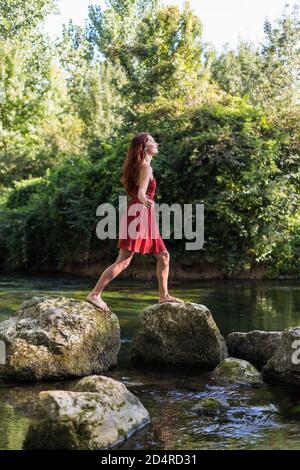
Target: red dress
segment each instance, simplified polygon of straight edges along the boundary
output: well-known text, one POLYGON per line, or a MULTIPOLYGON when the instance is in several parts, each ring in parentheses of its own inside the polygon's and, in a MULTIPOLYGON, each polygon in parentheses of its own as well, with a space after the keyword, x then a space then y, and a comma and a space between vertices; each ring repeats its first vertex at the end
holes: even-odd
MULTIPOLYGON (((155 206, 148 208, 138 200, 139 185, 136 184, 133 197, 129 201, 127 208, 122 216, 120 223, 119 238, 117 248, 122 248, 139 253, 159 253, 167 249, 160 235, 155 215, 155 206)), ((149 182, 146 192, 146 196, 153 200, 156 187, 156 181, 154 177, 149 182)))

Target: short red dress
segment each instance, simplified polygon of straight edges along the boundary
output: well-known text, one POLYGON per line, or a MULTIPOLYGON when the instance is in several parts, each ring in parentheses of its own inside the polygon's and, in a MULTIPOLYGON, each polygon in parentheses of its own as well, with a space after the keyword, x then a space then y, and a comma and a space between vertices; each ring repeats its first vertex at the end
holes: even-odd
MULTIPOLYGON (((167 249, 160 235, 155 215, 155 206, 148 208, 138 200, 139 185, 136 184, 133 197, 129 201, 128 205, 121 218, 119 233, 118 248, 124 248, 128 250, 143 254, 148 253, 153 253, 157 254, 167 249)), ((154 200, 156 185, 155 176, 149 181, 146 194, 150 199, 154 200)))

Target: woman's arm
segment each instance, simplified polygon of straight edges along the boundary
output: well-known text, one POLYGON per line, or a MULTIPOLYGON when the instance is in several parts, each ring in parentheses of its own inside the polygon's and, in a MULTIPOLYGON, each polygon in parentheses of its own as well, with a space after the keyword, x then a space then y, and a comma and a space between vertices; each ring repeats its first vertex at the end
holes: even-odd
POLYGON ((146 207, 150 207, 152 206, 154 202, 150 199, 149 200, 146 194, 147 189, 150 177, 152 176, 152 168, 148 165, 143 165, 140 169, 139 176, 139 185, 138 198, 142 204, 143 203, 146 207))

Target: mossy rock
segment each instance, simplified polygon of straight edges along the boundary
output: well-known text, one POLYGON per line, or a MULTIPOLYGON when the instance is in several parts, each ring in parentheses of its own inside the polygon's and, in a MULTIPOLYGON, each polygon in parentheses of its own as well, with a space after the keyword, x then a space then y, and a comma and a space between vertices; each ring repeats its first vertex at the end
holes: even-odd
POLYGON ((217 398, 211 397, 205 397, 201 399, 200 399, 198 403, 192 407, 193 411, 200 415, 209 416, 216 416, 223 413, 227 411, 229 407, 229 405, 223 401, 217 398))
POLYGON ((201 371, 211 371, 218 365, 227 354, 225 342, 214 320, 211 312, 206 306, 192 302, 177 303, 172 301, 146 307, 139 316, 130 351, 132 363, 137 366, 155 365, 179 368, 189 368, 201 371))
POLYGON ((109 377, 93 375, 80 380, 72 391, 57 390, 40 392, 38 396, 36 416, 29 429, 24 444, 24 449, 61 449, 78 450, 89 449, 93 450, 110 448, 122 442, 132 434, 150 421, 149 413, 138 399, 128 390, 124 384, 109 377))
POLYGON ((250 363, 246 361, 241 359, 233 358, 229 357, 222 361, 213 372, 213 377, 228 383, 242 385, 261 386, 263 383, 262 377, 258 370, 250 363))
POLYGON ((0 364, 0 375, 5 378, 16 380, 27 380, 31 381, 49 379, 54 379, 72 376, 80 377, 109 370, 117 364, 117 356, 121 346, 120 335, 120 326, 117 316, 111 311, 105 312, 83 300, 61 297, 34 297, 22 303, 13 315, 7 320, 0 323, 0 340, 5 343, 6 356, 4 364, 0 364))
POLYGON ((300 327, 290 327, 283 331, 274 355, 267 362, 262 371, 265 378, 274 382, 278 382, 289 387, 300 389, 300 327))

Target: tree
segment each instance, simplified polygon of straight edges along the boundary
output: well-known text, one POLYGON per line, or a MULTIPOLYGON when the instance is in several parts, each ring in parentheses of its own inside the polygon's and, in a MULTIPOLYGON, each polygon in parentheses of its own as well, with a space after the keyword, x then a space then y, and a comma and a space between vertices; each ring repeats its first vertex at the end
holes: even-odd
POLYGON ((94 46, 88 37, 84 28, 77 26, 70 20, 68 24, 64 25, 62 39, 56 40, 56 50, 59 58, 59 62, 66 80, 68 94, 73 106, 73 113, 81 120, 84 125, 83 136, 82 136, 87 146, 95 139, 105 140, 110 138, 118 127, 121 120, 121 114, 115 112, 115 107, 121 106, 122 100, 111 84, 114 74, 114 69, 113 65, 101 60, 95 56, 94 46))
POLYGON ((295 4, 290 11, 287 4, 282 15, 272 23, 267 19, 264 24, 265 40, 258 48, 251 43, 240 40, 236 51, 225 48, 219 56, 215 58, 211 65, 212 76, 226 92, 246 98, 253 104, 262 106, 271 113, 275 114, 281 109, 299 103, 300 93, 299 83, 300 77, 300 31, 299 8, 295 4))
POLYGON ((24 2, 16 1, 4 1, 0 0, 2 23, 0 38, 0 185, 9 187, 14 180, 18 180, 28 177, 41 175, 62 155, 71 151, 83 150, 77 136, 81 134, 81 122, 70 113, 70 104, 63 77, 55 61, 55 50, 49 38, 40 31, 41 22, 53 6, 53 2, 47 3, 40 0, 24 2))
POLYGON ((0 0, 0 39, 4 40, 7 39, 14 39, 17 37, 15 36, 22 37, 29 35, 35 30, 37 30, 40 24, 46 17, 50 13, 58 12, 57 7, 57 0, 0 0))
POLYGON ((108 1, 109 7, 103 12, 99 6, 90 7, 90 37, 108 62, 114 64, 121 72, 114 78, 114 84, 126 101, 128 114, 127 119, 133 116, 138 110, 138 106, 143 103, 150 103, 159 97, 164 97, 168 99, 178 99, 184 102, 199 100, 203 70, 201 59, 202 48, 201 43, 202 25, 200 19, 191 12, 189 2, 185 2, 183 13, 176 6, 162 7, 158 1, 154 0, 147 1, 132 0, 130 1, 108 1))

